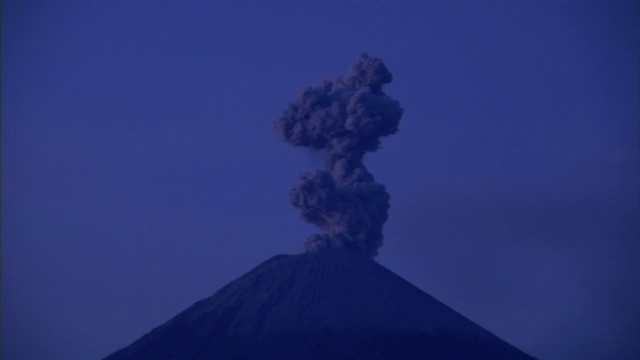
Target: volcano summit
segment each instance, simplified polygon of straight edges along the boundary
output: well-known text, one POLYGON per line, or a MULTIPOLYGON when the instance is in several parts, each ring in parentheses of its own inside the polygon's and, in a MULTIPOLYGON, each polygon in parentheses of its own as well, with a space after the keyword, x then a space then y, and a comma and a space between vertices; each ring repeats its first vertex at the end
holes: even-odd
POLYGON ((531 360, 534 359, 477 325, 367 257, 338 249, 295 255, 278 255, 261 264, 253 270, 222 288, 212 296, 196 303, 183 312, 127 347, 109 356, 104 360, 158 360, 263 359, 423 359, 446 360, 531 360))

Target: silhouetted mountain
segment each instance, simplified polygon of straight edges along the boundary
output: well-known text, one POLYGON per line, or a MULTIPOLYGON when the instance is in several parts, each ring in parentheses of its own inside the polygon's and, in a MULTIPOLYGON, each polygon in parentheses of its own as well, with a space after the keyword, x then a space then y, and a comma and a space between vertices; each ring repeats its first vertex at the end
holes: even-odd
POLYGON ((348 253, 342 250, 328 250, 315 253, 275 256, 238 279, 223 287, 212 296, 198 302, 129 346, 109 356, 104 360, 180 360, 245 359, 443 359, 531 360, 532 358, 485 330, 369 258, 348 253))

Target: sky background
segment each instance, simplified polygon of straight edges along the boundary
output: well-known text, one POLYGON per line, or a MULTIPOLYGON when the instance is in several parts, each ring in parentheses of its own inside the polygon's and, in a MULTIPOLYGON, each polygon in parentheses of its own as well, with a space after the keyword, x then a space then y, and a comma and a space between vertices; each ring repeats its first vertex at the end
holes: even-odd
POLYGON ((385 91, 405 109, 398 134, 382 139, 382 149, 365 157, 366 166, 391 195, 390 217, 377 261, 456 310, 526 352, 541 359, 637 359, 640 353, 639 144, 640 5, 634 1, 135 1, 67 1, 8 0, 2 1, 2 360, 97 360, 128 344, 275 254, 299 252, 306 237, 318 230, 300 219, 288 202, 289 188, 299 172, 317 168, 319 156, 276 140, 271 124, 301 89, 330 76, 345 74, 360 51, 382 59, 395 77, 385 91))

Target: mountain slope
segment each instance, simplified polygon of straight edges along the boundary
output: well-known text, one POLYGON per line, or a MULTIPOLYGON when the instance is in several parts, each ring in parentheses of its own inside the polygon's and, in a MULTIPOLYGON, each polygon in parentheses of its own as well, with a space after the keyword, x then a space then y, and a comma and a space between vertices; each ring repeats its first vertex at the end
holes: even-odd
POLYGON ((129 346, 109 356, 105 360, 287 359, 511 359, 518 360, 533 359, 462 316, 369 258, 350 254, 339 249, 298 255, 278 255, 263 263, 248 273, 222 288, 212 296, 200 301, 129 346))

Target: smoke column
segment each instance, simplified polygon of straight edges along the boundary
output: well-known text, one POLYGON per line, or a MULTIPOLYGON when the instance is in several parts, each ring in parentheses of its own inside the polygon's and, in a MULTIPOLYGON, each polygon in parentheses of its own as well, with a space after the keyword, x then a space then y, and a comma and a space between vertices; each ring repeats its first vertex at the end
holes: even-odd
POLYGON ((325 233, 312 235, 305 243, 306 251, 315 251, 327 248, 343 248, 372 257, 376 256, 383 241, 383 229, 389 207, 389 196, 383 185, 376 183, 372 174, 368 172, 362 161, 365 153, 377 150, 380 145, 380 137, 396 133, 403 111, 398 102, 385 94, 382 90, 383 85, 392 82, 392 76, 381 60, 362 53, 357 58, 348 75, 325 80, 315 85, 305 88, 297 98, 287 106, 282 115, 274 123, 274 130, 279 138, 295 146, 301 146, 324 151, 325 170, 301 173, 295 181, 290 192, 291 203, 305 220, 320 227, 325 233))

